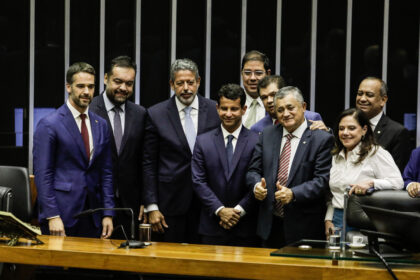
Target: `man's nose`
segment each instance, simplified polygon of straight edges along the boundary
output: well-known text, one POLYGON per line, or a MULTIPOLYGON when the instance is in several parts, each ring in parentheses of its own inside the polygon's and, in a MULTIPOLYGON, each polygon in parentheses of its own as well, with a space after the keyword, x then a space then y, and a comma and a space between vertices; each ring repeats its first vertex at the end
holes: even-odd
POLYGON ((274 97, 270 96, 268 96, 267 101, 269 103, 273 103, 274 101, 274 97))
POLYGON ((126 91, 127 90, 127 86, 126 83, 123 82, 120 86, 120 89, 126 91))

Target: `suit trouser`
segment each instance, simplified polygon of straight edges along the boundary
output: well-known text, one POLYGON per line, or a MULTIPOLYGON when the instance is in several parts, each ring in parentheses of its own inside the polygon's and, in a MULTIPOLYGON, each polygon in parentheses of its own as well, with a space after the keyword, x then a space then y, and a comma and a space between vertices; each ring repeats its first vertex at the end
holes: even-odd
POLYGON ((272 224, 271 231, 267 239, 262 241, 262 247, 267 248, 281 248, 285 246, 284 225, 283 226, 284 223, 283 218, 273 215, 272 220, 272 224))

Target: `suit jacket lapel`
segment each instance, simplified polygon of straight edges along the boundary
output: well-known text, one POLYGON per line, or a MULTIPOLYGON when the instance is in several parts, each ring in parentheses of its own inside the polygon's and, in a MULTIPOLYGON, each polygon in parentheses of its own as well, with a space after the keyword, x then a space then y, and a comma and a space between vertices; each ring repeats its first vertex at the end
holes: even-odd
POLYGON ((204 102, 203 101, 203 97, 202 97, 197 94, 198 101, 199 101, 198 128, 197 135, 201 134, 205 129, 206 128, 207 114, 208 108, 206 103, 204 102))
POLYGON ((93 162, 95 158, 99 151, 97 151, 97 149, 99 146, 100 129, 98 120, 89 112, 89 116, 91 128, 92 137, 93 147, 93 154, 91 155, 91 159, 89 163, 89 165, 93 162))
POLYGON ((220 162, 223 169, 226 180, 229 176, 228 171, 227 159, 225 143, 223 136, 223 134, 220 127, 219 127, 214 134, 214 138, 213 141, 216 149, 218 153, 220 162))
POLYGON ((131 132, 132 122, 129 120, 132 120, 133 116, 132 117, 133 112, 131 107, 127 101, 125 104, 125 117, 124 132, 123 137, 121 142, 120 153, 121 155, 127 141, 129 133, 130 130, 131 132))
MULTIPOLYGON (((271 150, 273 154, 272 160, 273 160, 272 164, 273 168, 273 173, 272 175, 274 179, 274 184, 277 180, 277 176, 279 165, 280 151, 283 134, 283 128, 281 125, 277 124, 275 130, 274 129, 273 141, 273 145, 271 150)), ((273 186, 274 190, 276 192, 276 188, 275 183, 273 186)))
MULTIPOLYGON (((168 104, 167 111, 168 109, 168 117, 177 135, 177 137, 181 142, 185 149, 191 153, 188 142, 183 129, 179 115, 179 114, 175 101, 175 96, 173 96, 170 100, 168 104)), ((202 109, 200 108, 199 112, 202 109)))
POLYGON ((376 140, 380 140, 379 139, 383 134, 383 130, 386 125, 387 121, 387 118, 385 114, 383 114, 380 119, 375 128, 374 133, 376 140))
POLYGON ((85 161, 85 162, 89 162, 88 161, 82 137, 80 131, 72 114, 66 104, 65 104, 60 108, 59 108, 61 116, 62 116, 62 122, 65 128, 69 133, 74 140, 78 147, 81 154, 85 161))
POLYGON ((109 116, 106 108, 105 105, 103 94, 105 94, 105 92, 103 92, 100 97, 99 100, 98 106, 100 114, 99 115, 105 119, 107 121, 109 129, 112 131, 110 131, 111 137, 110 137, 111 142, 112 152, 114 155, 117 155, 117 151, 116 147, 115 138, 114 139, 112 128, 111 121, 109 118, 109 116))
POLYGON ((296 173, 296 172, 303 160, 303 156, 305 155, 307 147, 310 145, 310 138, 312 134, 311 130, 309 129, 309 125, 308 123, 308 127, 304 132, 296 150, 296 152, 292 162, 288 177, 287 186, 288 186, 291 181, 296 173))
POLYGON ((232 161, 232 164, 229 175, 227 179, 229 180, 237 166, 241 157, 243 151, 247 144, 248 140, 249 131, 244 128, 243 126, 238 137, 236 144, 232 161))

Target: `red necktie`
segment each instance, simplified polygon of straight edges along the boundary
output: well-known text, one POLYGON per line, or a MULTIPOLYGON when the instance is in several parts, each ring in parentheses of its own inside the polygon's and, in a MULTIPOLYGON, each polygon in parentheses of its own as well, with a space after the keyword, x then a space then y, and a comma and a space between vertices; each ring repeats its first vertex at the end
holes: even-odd
POLYGON ((89 136, 85 120, 87 116, 85 115, 87 114, 81 114, 80 117, 82 121, 81 124, 81 133, 83 140, 87 156, 88 160, 90 160, 90 149, 89 140, 89 136))
POLYGON ((279 122, 277 118, 274 123, 274 125, 277 125, 279 122))
MULTIPOLYGON (((285 186, 287 182, 288 178, 288 173, 289 165, 291 150, 291 145, 290 140, 294 137, 293 134, 289 134, 287 135, 286 136, 286 141, 280 156, 279 162, 279 166, 277 176, 277 180, 281 186, 285 186)), ((282 217, 284 216, 284 212, 283 205, 280 201, 276 201, 275 211, 278 216, 282 217)))

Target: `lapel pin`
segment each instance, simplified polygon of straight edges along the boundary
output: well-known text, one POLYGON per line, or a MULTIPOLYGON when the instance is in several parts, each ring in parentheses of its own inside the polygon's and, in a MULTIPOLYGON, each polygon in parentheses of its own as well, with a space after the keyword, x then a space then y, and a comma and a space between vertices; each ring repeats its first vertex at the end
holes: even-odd
POLYGON ((380 134, 382 132, 378 130, 377 133, 380 134))
POLYGON ((98 120, 95 120, 95 123, 98 123, 98 120))
POLYGON ((306 141, 303 141, 303 144, 306 144, 306 141))

